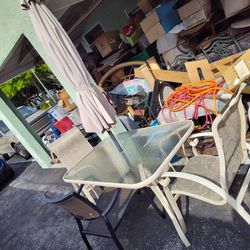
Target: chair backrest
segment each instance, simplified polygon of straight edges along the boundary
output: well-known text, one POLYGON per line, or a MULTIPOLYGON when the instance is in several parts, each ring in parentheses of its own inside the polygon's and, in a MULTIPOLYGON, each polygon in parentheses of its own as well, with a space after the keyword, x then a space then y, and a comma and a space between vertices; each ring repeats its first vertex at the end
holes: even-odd
POLYGON ((243 83, 238 90, 234 94, 230 100, 226 105, 221 112, 216 118, 213 123, 212 127, 212 131, 218 153, 220 166, 220 182, 223 189, 227 191, 231 184, 241 164, 245 161, 247 156, 246 145, 246 119, 243 105, 241 101, 241 93, 245 86, 243 83))
POLYGON ((49 149, 55 154, 64 166, 68 170, 75 166, 77 163, 93 150, 93 148, 78 128, 74 127, 65 133, 58 139, 51 144, 48 145, 49 149))
POLYGON ((220 37, 215 38, 207 45, 201 48, 201 50, 208 60, 210 62, 212 62, 223 58, 237 53, 242 51, 242 50, 239 44, 235 38, 231 35, 230 36, 220 37))

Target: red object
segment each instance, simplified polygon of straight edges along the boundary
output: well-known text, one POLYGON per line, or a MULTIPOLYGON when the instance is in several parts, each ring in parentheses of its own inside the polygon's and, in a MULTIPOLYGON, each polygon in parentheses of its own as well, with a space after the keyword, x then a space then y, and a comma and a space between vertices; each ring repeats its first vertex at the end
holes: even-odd
POLYGON ((62 133, 64 133, 71 129, 72 128, 74 124, 71 119, 67 116, 64 116, 61 120, 54 123, 54 124, 58 130, 62 133))
POLYGON ((130 24, 125 26, 122 28, 122 33, 127 36, 131 35, 135 30, 136 28, 134 24, 130 24))

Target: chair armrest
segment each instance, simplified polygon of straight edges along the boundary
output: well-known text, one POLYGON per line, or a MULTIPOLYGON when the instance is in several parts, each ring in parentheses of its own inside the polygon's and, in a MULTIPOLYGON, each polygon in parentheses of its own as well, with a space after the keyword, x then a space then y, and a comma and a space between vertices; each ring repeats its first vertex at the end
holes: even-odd
POLYGON ((213 136, 212 132, 201 132, 203 133, 199 133, 191 135, 188 139, 188 142, 189 144, 192 148, 193 153, 196 157, 198 154, 198 152, 196 148, 199 142, 199 139, 198 138, 206 137, 210 137, 213 138, 213 136))
POLYGON ((201 133, 193 134, 188 138, 193 139, 201 137, 213 137, 213 136, 212 132, 203 132, 201 133))

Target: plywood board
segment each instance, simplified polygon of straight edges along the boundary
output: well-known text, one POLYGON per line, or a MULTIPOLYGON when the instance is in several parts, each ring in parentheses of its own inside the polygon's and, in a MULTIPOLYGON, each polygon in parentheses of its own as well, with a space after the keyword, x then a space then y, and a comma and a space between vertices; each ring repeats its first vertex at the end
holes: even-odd
POLYGON ((210 80, 214 79, 214 75, 212 71, 211 67, 208 61, 208 60, 204 59, 206 60, 202 60, 187 62, 185 63, 185 67, 186 67, 189 78, 191 82, 197 82, 201 81, 201 77, 200 79, 198 68, 199 69, 201 70, 205 80, 210 80))
POLYGON ((177 83, 187 84, 191 83, 187 73, 185 72, 174 71, 166 70, 152 70, 152 72, 156 79, 163 81, 177 83))
POLYGON ((154 77, 148 66, 146 64, 141 66, 137 69, 141 72, 140 73, 147 82, 149 86, 149 87, 153 92, 155 79, 154 77))
POLYGON ((134 68, 134 74, 135 78, 143 78, 143 74, 141 72, 139 68, 134 68))
POLYGON ((223 77, 225 80, 230 90, 234 90, 244 79, 240 79, 240 77, 237 73, 235 66, 237 67, 237 65, 238 65, 243 61, 246 66, 250 69, 250 49, 248 49, 243 55, 239 57, 236 61, 223 72, 222 73, 223 77))
POLYGON ((155 58, 156 57, 152 57, 148 59, 147 62, 151 70, 160 70, 161 69, 155 58))
POLYGON ((216 69, 218 65, 227 65, 231 63, 232 64, 233 64, 235 60, 239 58, 241 55, 242 57, 243 52, 241 52, 236 54, 235 54, 224 58, 216 61, 212 63, 210 63, 211 69, 214 70, 216 69))

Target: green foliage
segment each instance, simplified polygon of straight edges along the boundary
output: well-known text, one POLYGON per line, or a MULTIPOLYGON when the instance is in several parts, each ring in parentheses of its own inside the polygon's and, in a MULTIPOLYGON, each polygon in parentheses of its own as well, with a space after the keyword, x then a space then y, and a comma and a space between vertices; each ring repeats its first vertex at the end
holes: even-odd
POLYGON ((50 76, 51 74, 52 76, 52 73, 46 64, 42 64, 38 66, 35 68, 35 71, 39 78, 46 78, 50 76))
MULTIPOLYGON (((32 84, 32 78, 33 76, 31 71, 30 70, 10 80, 4 84, 2 85, 0 85, 0 90, 10 99, 14 97, 18 92, 32 84)), ((52 74, 47 65, 45 64, 41 64, 35 68, 35 71, 39 77, 41 77, 45 78, 52 74)))
POLYGON ((50 98, 47 102, 43 102, 40 106, 39 104, 39 109, 42 110, 48 109, 50 107, 54 104, 54 101, 51 99, 50 98))
POLYGON ((0 85, 0 88, 7 97, 11 99, 12 98, 21 90, 30 85, 32 80, 31 81, 32 76, 32 72, 30 71, 28 71, 22 74, 17 77, 10 80, 4 84, 2 85, 0 85))

